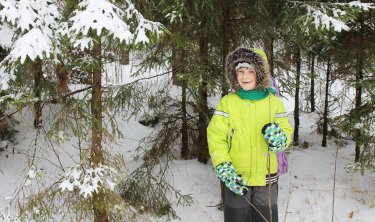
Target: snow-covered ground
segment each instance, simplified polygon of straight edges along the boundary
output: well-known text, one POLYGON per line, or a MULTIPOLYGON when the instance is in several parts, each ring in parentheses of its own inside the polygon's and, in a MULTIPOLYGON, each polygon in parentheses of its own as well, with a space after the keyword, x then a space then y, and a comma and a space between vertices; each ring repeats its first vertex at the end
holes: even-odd
MULTIPOLYGON (((280 221, 331 221, 332 216, 335 221, 375 221, 375 175, 367 173, 363 176, 358 173, 354 174, 347 174, 344 169, 345 165, 353 162, 354 144, 349 141, 338 150, 336 181, 334 179, 336 150, 337 146, 333 141, 329 141, 328 146, 324 148, 320 146, 321 136, 314 134, 310 123, 316 122, 314 114, 301 114, 302 125, 300 135, 302 141, 306 141, 310 145, 306 148, 291 147, 289 155, 290 167, 289 173, 281 177, 279 184, 279 215, 280 221)), ((60 164, 66 166, 74 166, 79 157, 77 146, 78 141, 74 138, 51 151, 46 149, 48 144, 38 144, 33 146, 36 133, 33 127, 33 119, 29 112, 25 111, 14 116, 21 122, 16 127, 19 132, 16 139, 17 143, 2 147, 6 143, 1 142, 0 163, 0 217, 14 197, 22 184, 34 183, 24 179, 29 171, 29 180, 42 175, 52 176, 62 172, 57 170, 60 164), (30 157, 34 155, 38 163, 37 169, 30 171, 27 166, 36 164, 30 162, 30 157)), ((194 201, 190 207, 185 207, 173 205, 181 221, 222 221, 223 217, 222 212, 215 207, 220 201, 219 180, 215 177, 211 163, 204 165, 194 160, 175 160, 169 173, 170 183, 184 194, 191 194, 194 201)), ((25 34, 21 40, 12 45, 11 37, 14 31, 3 25, 0 29, 1 40, 0 45, 7 48, 12 46, 18 54, 11 53, 12 58, 24 60, 28 54, 30 58, 41 57, 52 50, 52 42, 41 32, 33 33, 36 29, 25 34), (22 47, 30 41, 34 41, 33 47, 22 47)), ((115 153, 123 154, 129 171, 135 168, 139 162, 132 160, 132 152, 137 147, 139 140, 150 133, 151 129, 140 125, 135 118, 125 123, 120 117, 118 124, 124 135, 123 139, 116 140, 108 150, 115 153)), ((102 1, 102 5, 94 5, 99 15, 112 15, 100 20, 99 27, 96 19, 95 29, 100 30, 104 27, 113 35, 121 39, 129 36, 128 25, 123 25, 111 6, 103 11, 103 6, 109 6, 108 1, 102 1), (114 13, 103 13, 108 10, 114 13)), ((55 22, 54 16, 59 16, 54 11, 54 5, 39 0, 37 6, 44 3, 49 12, 45 10, 36 10, 31 7, 29 12, 25 10, 21 13, 23 18, 27 18, 28 13, 44 13, 49 16, 42 16, 35 25, 42 30, 64 27, 55 22)), ((314 17, 314 24, 322 24, 339 31, 349 28, 339 20, 327 16, 318 9, 310 11, 320 15, 314 17)), ((148 38, 144 35, 147 28, 157 28, 142 17, 137 28, 135 40, 139 42, 148 42, 148 38)), ((69 26, 76 35, 79 30, 89 30, 90 24, 85 23, 91 19, 79 21, 80 13, 72 13, 76 16, 71 19, 75 25, 69 26)), ((8 88, 8 75, 2 75, 0 82, 2 89, 8 88)), ((369 5, 360 5, 364 10, 368 10, 369 5)), ((112 85, 117 83, 110 81, 104 81, 112 85)), ((213 106, 218 100, 210 101, 213 106)), ((356 5, 361 4, 356 1, 351 3, 356 5)), ((17 18, 12 13, 7 16, 17 18)), ((78 41, 82 46, 85 41, 78 41)), ((292 106, 286 104, 290 111, 292 106)), ((43 118, 43 123, 49 122, 43 118)), ((6 72, 1 68, 0 73, 6 72)), ((29 28, 36 28, 30 24, 29 28)), ((80 34, 87 35, 86 31, 80 34)), ((130 11, 138 13, 135 9, 130 11)))
MULTIPOLYGON (((335 193, 333 191, 336 153, 337 147, 333 140, 329 140, 327 147, 320 147, 322 136, 312 133, 311 123, 315 118, 314 114, 301 114, 301 120, 302 124, 300 134, 301 140, 308 142, 309 148, 291 147, 289 151, 289 158, 290 169, 288 173, 280 177, 279 184, 279 221, 296 222, 321 222, 332 221, 332 214, 334 205, 334 221, 338 222, 353 221, 370 222, 375 220, 375 174, 366 173, 363 177, 360 173, 350 174, 346 173, 344 166, 353 162, 354 158, 354 144, 350 141, 344 141, 348 143, 338 149, 336 176, 335 193), (333 206, 333 195, 335 195, 335 201, 333 206)), ((182 221, 223 221, 223 213, 213 206, 220 202, 220 196, 219 181, 215 177, 212 165, 203 165, 194 160, 188 161, 176 161, 177 166, 174 171, 176 187, 184 192, 192 194, 195 201, 191 207, 175 207, 182 221)))
MULTIPOLYGON (((290 147, 288 152, 290 168, 288 173, 280 177, 279 184, 279 221, 286 222, 325 222, 331 221, 340 222, 370 222, 375 221, 375 174, 367 172, 363 175, 358 172, 354 174, 346 173, 345 166, 352 163, 354 159, 354 141, 338 141, 342 146, 338 147, 336 141, 329 139, 327 147, 321 147, 322 136, 315 133, 314 123, 318 117, 315 113, 301 113, 300 141, 308 146, 290 147), (335 175, 335 162, 337 149, 336 176, 335 175)), ((217 206, 220 202, 220 192, 219 181, 216 177, 211 162, 205 165, 194 160, 174 160, 168 173, 171 184, 183 194, 190 194, 193 200, 192 206, 177 206, 176 201, 172 199, 172 206, 179 218, 171 221, 180 221, 193 222, 197 221, 208 222, 216 222, 223 221, 223 212, 219 210, 217 206)), ((0 219, 2 213, 9 214, 7 207, 14 197, 21 184, 25 183, 24 177, 27 173, 27 155, 33 155, 30 151, 36 133, 33 127, 33 118, 28 110, 14 116, 21 122, 15 127, 19 132, 16 138, 16 144, 9 144, 8 148, 0 152, 0 219)), ((152 128, 146 127, 138 123, 136 118, 132 118, 127 122, 118 117, 118 125, 125 138, 117 139, 111 146, 110 151, 122 154, 130 172, 140 165, 140 161, 133 161, 132 155, 140 140, 152 132, 152 128)), ((65 143, 58 148, 59 157, 65 166, 74 166, 77 159, 77 140, 73 138, 70 142, 65 143)), ((51 162, 57 163, 57 157, 48 156, 37 156, 42 163, 38 166, 39 172, 44 171, 50 175, 54 172, 51 162), (47 160, 43 162, 43 158, 47 160)), ((293 100, 284 100, 292 124, 293 100)), ((179 95, 179 87, 173 87, 169 90, 175 95, 179 95)), ((218 98, 213 98, 208 102, 212 108, 216 105, 218 98)), ((43 123, 50 121, 44 118, 43 123)), ((128 69, 123 73, 130 73, 128 69)), ((54 108, 50 107, 47 113, 54 108)), ((130 81, 126 78, 123 82, 130 81)), ((43 147, 38 145, 38 149, 43 147)))
MULTIPOLYGON (((289 148, 289 157, 290 169, 288 173, 280 178, 279 185, 279 221, 295 222, 308 221, 331 221, 334 205, 334 221, 340 222, 347 221, 358 221, 368 222, 375 221, 375 174, 365 173, 364 177, 360 173, 350 174, 346 173, 344 166, 354 161, 354 144, 350 141, 338 149, 337 168, 336 176, 335 193, 333 191, 335 166, 335 160, 337 145, 333 140, 329 140, 327 148, 321 147, 321 135, 314 134, 312 123, 315 119, 316 115, 301 113, 301 119, 302 125, 300 131, 300 140, 309 144, 308 148, 294 147, 289 148), (335 194, 335 200, 333 205, 333 194, 335 194)), ((184 194, 191 194, 194 202, 191 206, 173 206, 180 218, 172 221, 198 221, 217 222, 223 220, 223 214, 216 206, 220 201, 220 194, 219 181, 215 176, 211 163, 204 165, 194 160, 174 160, 169 173, 171 183, 184 194)), ((0 209, 6 207, 14 196, 14 192, 21 182, 21 176, 25 174, 24 170, 25 162, 25 151, 30 145, 35 134, 32 125, 32 119, 26 113, 16 116, 21 120, 17 128, 20 132, 17 137, 17 144, 10 146, 7 150, 0 152, 0 209), (13 146, 15 151, 13 155, 13 146)), ((136 147, 140 138, 151 132, 150 128, 140 125, 135 119, 128 122, 118 122, 126 137, 118 141, 118 147, 113 149, 129 157, 126 153, 131 153, 131 147, 136 147)), ((67 155, 61 161, 67 161, 71 158, 67 155)), ((68 144, 65 148, 69 151, 68 144)), ((134 164, 128 159, 129 164, 134 164)))
MULTIPOLYGON (((302 144, 309 144, 305 147, 289 147, 289 157, 290 171, 285 175, 281 176, 279 183, 279 220, 283 222, 321 222, 332 221, 332 213, 335 222, 355 221, 370 222, 375 221, 375 174, 366 172, 364 176, 358 172, 354 174, 347 174, 344 167, 354 161, 354 143, 350 141, 339 141, 345 144, 338 149, 336 173, 336 180, 334 180, 335 170, 335 163, 337 146, 334 140, 328 140, 328 147, 321 147, 322 136, 315 133, 314 123, 317 118, 316 114, 301 113, 300 139, 302 144)), ((220 202, 220 192, 219 181, 215 176, 211 162, 206 165, 194 160, 174 160, 168 173, 169 182, 183 194, 190 194, 193 200, 192 206, 177 206, 176 201, 172 199, 172 206, 179 218, 171 221, 201 222, 216 222, 223 221, 223 212, 216 207, 220 202)), ((25 183, 24 177, 28 170, 27 156, 34 155, 31 149, 36 133, 33 127, 33 118, 30 112, 26 110, 14 116, 20 123, 15 127, 18 131, 15 144, 9 144, 8 148, 0 152, 0 218, 2 213, 10 214, 5 210, 15 196, 20 185, 25 183)), ((116 123, 125 137, 106 146, 110 152, 122 154, 127 165, 126 169, 130 172, 140 165, 139 161, 133 161, 134 150, 138 145, 140 140, 151 133, 153 129, 139 124, 136 116, 125 122, 120 116, 116 123)), ((41 143, 36 147, 38 152, 37 156, 39 173, 51 176, 62 171, 55 165, 60 160, 65 167, 75 165, 79 158, 77 146, 78 140, 73 138, 68 142, 64 143, 51 153, 41 143), (59 153, 59 160, 55 154, 59 153)), ((289 114, 290 121, 293 125, 293 100, 282 99, 289 114)), ((216 106, 219 96, 209 99, 209 105, 212 107, 216 106)), ((178 97, 180 89, 176 87, 170 87, 171 94, 178 97)), ((157 90, 154 83, 170 77, 166 76, 152 82, 150 89, 157 90)), ((122 74, 131 72, 130 66, 121 67, 122 74)), ((53 112, 53 106, 45 106, 45 113, 53 112)), ((43 115, 43 124, 47 124, 50 120, 47 115, 43 115)), ((146 73, 136 78, 148 77, 152 73, 146 73)), ((128 76, 120 82, 125 83, 131 81, 128 76)), ((77 85, 71 86, 71 90, 84 87, 77 85)), ((162 69, 153 73, 164 73, 162 69)), ((108 84, 118 84, 113 82, 107 81, 108 84)), ((113 79, 112 75, 106 78, 113 79)))

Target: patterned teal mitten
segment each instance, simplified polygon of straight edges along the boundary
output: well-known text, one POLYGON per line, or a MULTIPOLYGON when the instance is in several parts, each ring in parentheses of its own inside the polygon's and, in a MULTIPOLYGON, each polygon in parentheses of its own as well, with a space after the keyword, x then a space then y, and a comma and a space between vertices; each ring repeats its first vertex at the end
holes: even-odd
POLYGON ((277 123, 267 123, 262 129, 262 133, 266 141, 269 145, 269 149, 274 152, 279 152, 283 151, 286 147, 287 141, 287 137, 283 130, 281 129, 277 123))
POLYGON ((239 195, 245 195, 248 191, 248 189, 245 184, 242 178, 238 175, 237 174, 233 166, 230 162, 224 162, 220 164, 215 168, 215 172, 221 181, 223 181, 228 188, 233 192, 239 195))

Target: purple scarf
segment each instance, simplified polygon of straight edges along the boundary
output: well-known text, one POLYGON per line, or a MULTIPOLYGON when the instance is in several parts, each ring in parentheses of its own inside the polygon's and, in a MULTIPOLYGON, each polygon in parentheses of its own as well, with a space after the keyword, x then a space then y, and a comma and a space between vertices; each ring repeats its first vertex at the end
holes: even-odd
MULTIPOLYGON (((278 160, 278 176, 282 175, 286 173, 287 173, 288 169, 288 162, 287 157, 284 151, 282 152, 280 152, 276 153, 278 160)), ((272 83, 272 87, 274 88, 276 92, 276 96, 280 96, 280 92, 276 82, 274 78, 271 76, 270 78, 272 83)))

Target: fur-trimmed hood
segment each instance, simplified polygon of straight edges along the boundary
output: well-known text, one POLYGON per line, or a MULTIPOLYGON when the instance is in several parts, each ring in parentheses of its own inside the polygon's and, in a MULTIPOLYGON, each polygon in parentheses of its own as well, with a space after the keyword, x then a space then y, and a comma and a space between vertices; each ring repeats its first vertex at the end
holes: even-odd
POLYGON ((268 88, 269 86, 269 76, 270 76, 268 63, 264 59, 261 54, 260 54, 255 51, 245 48, 238 48, 227 56, 226 63, 226 75, 228 80, 232 87, 238 88, 239 86, 237 79, 235 67, 240 62, 246 62, 250 64, 253 64, 255 69, 256 75, 257 88, 261 87, 268 88))

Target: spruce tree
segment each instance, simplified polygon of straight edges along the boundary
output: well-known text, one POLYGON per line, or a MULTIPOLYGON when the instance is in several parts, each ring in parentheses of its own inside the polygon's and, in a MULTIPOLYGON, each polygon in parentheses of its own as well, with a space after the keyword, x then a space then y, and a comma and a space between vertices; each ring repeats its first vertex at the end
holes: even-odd
POLYGON ((349 134, 355 141, 355 157, 354 161, 359 165, 363 173, 365 169, 371 169, 374 167, 372 163, 374 158, 373 153, 374 142, 370 133, 371 129, 370 125, 372 124, 373 113, 369 108, 374 100, 372 91, 374 70, 374 42, 375 38, 374 35, 375 31, 373 27, 374 21, 374 9, 367 10, 362 7, 362 11, 357 19, 349 23, 350 31, 339 35, 337 40, 340 44, 336 51, 336 61, 338 65, 337 71, 339 78, 345 81, 346 87, 355 89, 355 97, 350 99, 352 105, 349 110, 345 110, 344 114, 336 118, 340 127, 344 132, 349 134))
MULTIPOLYGON (((334 34, 350 30, 350 28, 347 24, 355 19, 359 14, 361 7, 368 7, 367 4, 354 3, 354 4, 349 3, 347 4, 324 2, 288 2, 289 7, 284 12, 285 17, 283 25, 289 40, 293 42, 297 48, 303 52, 309 51, 308 49, 320 42, 322 42, 329 47, 334 41, 334 34)), ((295 98, 295 109, 294 116, 295 120, 294 143, 298 145, 299 135, 299 100, 299 90, 300 80, 296 79, 295 98)), ((298 71, 296 75, 298 76, 298 71)))
MULTIPOLYGON (((42 136, 51 145, 53 152, 60 161, 59 154, 53 146, 65 141, 67 136, 76 136, 79 141, 79 158, 77 166, 63 166, 64 163, 59 162, 61 172, 59 180, 44 191, 39 193, 31 193, 27 202, 20 204, 23 219, 34 219, 41 216, 47 220, 53 215, 61 214, 74 220, 81 220, 92 212, 95 221, 107 221, 112 217, 118 215, 109 205, 120 201, 116 197, 112 180, 115 176, 114 169, 107 165, 111 159, 105 149, 103 140, 116 134, 116 125, 112 118, 104 122, 102 117, 107 116, 111 117, 110 109, 124 109, 133 105, 126 103, 129 99, 113 103, 104 102, 104 96, 114 96, 110 93, 103 93, 103 75, 104 67, 103 62, 108 61, 108 52, 115 47, 142 47, 154 40, 161 33, 162 25, 145 19, 135 8, 129 0, 117 5, 104 0, 98 1, 93 6, 93 1, 86 0, 81 2, 69 0, 62 2, 52 1, 10 1, 4 0, 0 2, 3 7, 0 13, 1 21, 8 22, 19 30, 9 54, 1 65, 7 65, 9 71, 17 77, 19 81, 12 82, 13 89, 30 97, 30 101, 34 102, 36 113, 41 113, 40 106, 42 102, 46 104, 59 103, 55 107, 58 111, 53 121, 41 126, 40 118, 36 118, 36 125, 43 130, 43 135, 38 133, 32 150, 34 158, 37 153, 43 156, 42 150, 38 151, 37 146, 43 146, 42 136), (68 92, 66 87, 68 75, 73 78, 83 82, 89 86, 73 92, 68 92), (56 91, 47 91, 40 85, 42 69, 44 73, 44 80, 53 83, 59 82, 59 87, 50 87, 62 89, 58 95, 56 91), (21 75, 30 74, 34 79, 34 94, 28 96, 26 85, 29 81, 21 75), (40 211, 37 215, 27 211, 31 206, 38 206, 40 211), (90 186, 97 187, 89 192, 85 188, 87 180, 90 186), (110 136, 108 127, 110 123, 115 134, 110 136), (26 20, 25 11, 36 20, 26 20), (90 153, 81 148, 90 143, 90 153), (80 178, 72 177, 71 172, 80 173, 80 178), (65 194, 65 190, 71 191, 80 190, 80 194, 73 192, 65 194), (71 210, 68 206, 74 206, 74 213, 67 215, 71 210), (101 172, 96 174, 88 175, 90 171, 101 172), (22 48, 27 40, 29 48, 22 48), (55 197, 59 197, 61 201, 57 202, 53 201, 55 197), (83 98, 73 96, 80 93, 83 98), (72 203, 67 205, 62 204, 65 202, 72 203), (76 114, 78 118, 72 119, 76 114), (53 202, 46 205, 49 200, 53 202)), ((37 170, 38 160, 33 158, 30 162, 32 170, 37 170)), ((109 92, 115 92, 120 95, 119 87, 107 86, 109 92)), ((26 107, 29 101, 20 100, 16 103, 26 107)), ((123 92, 129 87, 124 86, 123 92)))

